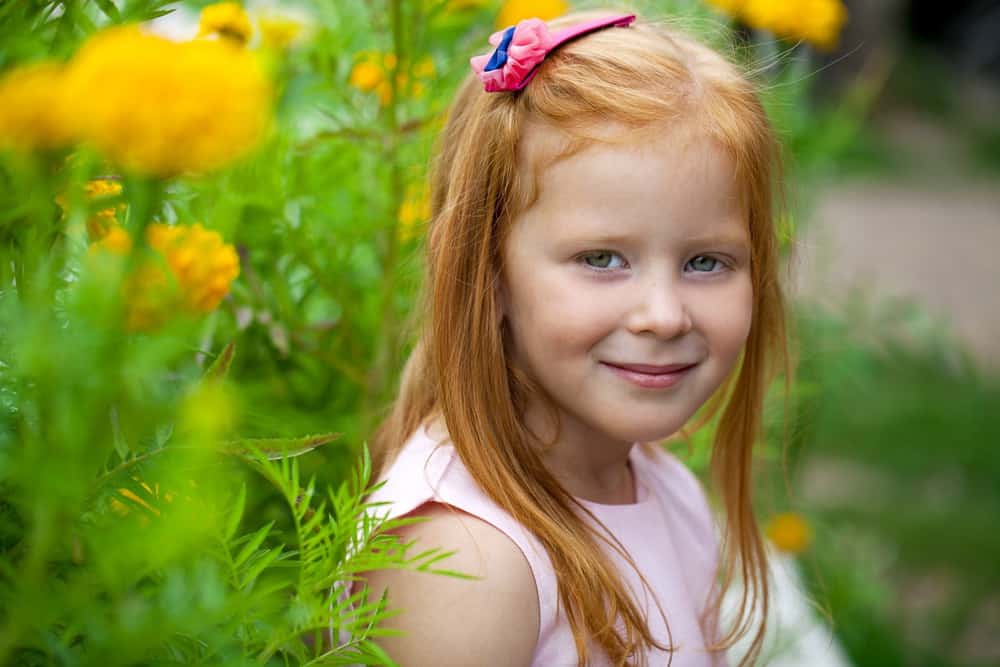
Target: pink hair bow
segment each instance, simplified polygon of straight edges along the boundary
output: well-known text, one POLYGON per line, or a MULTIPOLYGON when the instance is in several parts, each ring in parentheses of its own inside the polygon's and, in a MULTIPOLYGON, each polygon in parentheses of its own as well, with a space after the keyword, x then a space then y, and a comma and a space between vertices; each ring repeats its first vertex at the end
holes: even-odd
POLYGON ((529 83, 547 54, 565 42, 600 29, 614 26, 626 27, 636 19, 634 13, 596 19, 553 32, 549 31, 547 25, 538 18, 530 18, 491 35, 489 42, 496 48, 492 53, 473 57, 470 61, 472 68, 483 83, 486 92, 520 91, 529 83))

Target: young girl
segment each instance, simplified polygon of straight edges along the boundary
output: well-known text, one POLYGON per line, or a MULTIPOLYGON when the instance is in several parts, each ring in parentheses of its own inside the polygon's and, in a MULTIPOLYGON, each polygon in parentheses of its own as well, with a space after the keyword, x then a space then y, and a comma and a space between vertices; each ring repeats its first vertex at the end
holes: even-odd
MULTIPOLYGON (((766 559, 751 505, 751 449, 760 427, 762 400, 773 370, 787 357, 772 205, 779 149, 752 84, 724 58, 679 30, 605 13, 572 15, 548 25, 533 18, 492 36, 493 52, 472 59, 472 73, 457 94, 433 167, 425 319, 418 342, 406 366, 398 400, 372 445, 384 485, 370 500, 388 502, 388 516, 427 516, 402 533, 418 547, 456 549, 446 566, 478 577, 462 579, 398 570, 368 572, 371 595, 387 592, 390 605, 403 611, 390 623, 404 634, 380 640, 387 653, 404 666, 499 665, 726 665, 724 650, 749 631, 754 605, 767 609, 766 559), (712 480, 721 496, 726 518, 720 558, 712 514, 697 478, 656 443, 680 431, 704 405, 699 420, 719 413, 711 462, 712 480), (719 629, 719 600, 737 572, 745 588, 737 617, 728 634, 719 629)), ((744 665, 754 661, 764 630, 759 626, 744 665)))

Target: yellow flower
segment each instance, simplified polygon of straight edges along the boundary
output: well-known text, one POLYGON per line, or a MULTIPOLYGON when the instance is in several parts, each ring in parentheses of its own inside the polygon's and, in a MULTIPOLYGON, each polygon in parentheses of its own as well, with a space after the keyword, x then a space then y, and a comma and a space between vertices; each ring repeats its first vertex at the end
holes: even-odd
MULTIPOLYGON (((126 205, 123 201, 116 205, 99 209, 91 214, 85 223, 90 242, 98 241, 106 235, 111 227, 117 224, 117 216, 119 212, 126 210, 126 205)), ((122 186, 119 181, 109 178, 100 178, 89 181, 85 186, 85 193, 88 200, 99 200, 121 196, 122 186)), ((66 214, 68 210, 68 202, 64 193, 56 197, 56 201, 66 214)))
MULTIPOLYGON (((360 53, 358 62, 354 66, 349 77, 349 83, 358 89, 367 92, 374 91, 383 106, 388 105, 392 100, 392 90, 391 77, 394 73, 398 90, 405 91, 410 80, 405 71, 397 70, 397 60, 395 55, 369 51, 360 53)), ((434 77, 436 71, 431 57, 425 57, 411 66, 415 80, 409 86, 409 94, 415 98, 421 97, 427 88, 423 82, 434 77)))
POLYGON ((569 3, 564 0, 506 0, 499 11, 496 21, 497 28, 505 28, 516 24, 523 19, 535 17, 545 20, 553 19, 566 13, 569 9, 569 3))
POLYGON ((797 1, 779 0, 745 0, 741 13, 744 21, 751 27, 768 32, 780 37, 795 37, 798 33, 803 8, 801 0, 797 1))
POLYGON ((831 50, 836 46, 840 32, 847 19, 847 11, 841 0, 708 0, 711 4, 739 18, 750 27, 769 32, 780 38, 807 41, 822 50, 831 50))
POLYGON ((8 147, 23 151, 54 149, 71 144, 75 137, 75 125, 65 112, 64 93, 65 72, 62 65, 52 62, 40 62, 15 68, 0 78, 0 147, 8 147))
POLYGON ((400 205, 397 216, 399 224, 398 229, 398 237, 401 242, 407 242, 417 237, 422 231, 430 216, 429 203, 426 188, 410 187, 404 200, 400 205))
POLYGON ((122 227, 115 225, 110 227, 100 239, 90 244, 89 251, 93 254, 97 253, 101 251, 106 251, 116 255, 126 255, 132 250, 132 241, 131 237, 122 227))
POLYGON ((800 554, 808 548, 812 540, 812 530, 804 517, 797 513, 791 512, 777 514, 772 517, 766 528, 766 534, 775 546, 780 550, 793 554, 800 554))
MULTIPOLYGON (((207 230, 200 224, 190 226, 153 223, 147 227, 146 238, 149 245, 159 256, 141 262, 125 280, 123 291, 127 305, 126 326, 131 331, 143 331, 157 328, 180 310, 193 314, 206 313, 216 308, 239 273, 239 259, 234 247, 224 242, 218 232, 207 230)), ((126 255, 132 250, 132 241, 128 233, 119 226, 113 226, 101 240, 90 245, 92 255, 104 251, 121 256, 126 255)))
POLYGON ((252 34, 252 27, 249 19, 242 6, 236 2, 221 2, 206 6, 202 10, 200 16, 198 37, 203 37, 216 35, 222 38, 231 40, 243 47, 249 40, 252 34))
POLYGON ((840 0, 806 0, 807 10, 802 14, 801 37, 823 51, 833 50, 837 46, 840 33, 848 18, 847 9, 840 0))
POLYGON ((190 310, 203 313, 212 311, 228 292, 232 281, 239 275, 239 259, 234 246, 225 243, 218 232, 205 229, 200 223, 189 226, 172 226, 161 224, 152 224, 147 227, 147 239, 150 246, 164 255, 174 276, 184 292, 186 304, 190 310))
POLYGON ((375 89, 385 78, 385 74, 381 67, 375 63, 369 60, 364 60, 355 64, 350 75, 349 80, 350 84, 363 91, 370 91, 375 89))
POLYGON ((71 63, 68 75, 70 109, 79 119, 82 136, 115 161, 129 169, 165 178, 187 171, 201 172, 218 168, 250 152, 268 129, 271 117, 271 87, 255 55, 223 41, 200 40, 178 43, 142 32, 134 27, 115 27, 94 35, 81 49, 71 63))
POLYGON ((261 36, 261 43, 265 48, 275 51, 283 51, 297 41, 303 33, 304 24, 290 17, 277 14, 263 14, 258 17, 258 26, 261 36))

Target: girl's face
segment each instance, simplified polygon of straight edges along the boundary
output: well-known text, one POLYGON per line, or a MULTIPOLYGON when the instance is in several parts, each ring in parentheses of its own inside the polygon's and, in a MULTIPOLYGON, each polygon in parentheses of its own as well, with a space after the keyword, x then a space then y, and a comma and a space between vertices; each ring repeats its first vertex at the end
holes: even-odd
MULTIPOLYGON (((733 160, 710 140, 674 131, 639 145, 594 145, 551 166, 540 175, 538 200, 515 221, 504 247, 503 310, 512 336, 514 363, 535 379, 555 402, 564 431, 595 443, 602 439, 628 443, 661 439, 677 431, 711 395, 733 368, 748 335, 752 313, 749 232, 738 200, 733 160)), ((524 145, 541 152, 552 131, 530 125, 524 145)))

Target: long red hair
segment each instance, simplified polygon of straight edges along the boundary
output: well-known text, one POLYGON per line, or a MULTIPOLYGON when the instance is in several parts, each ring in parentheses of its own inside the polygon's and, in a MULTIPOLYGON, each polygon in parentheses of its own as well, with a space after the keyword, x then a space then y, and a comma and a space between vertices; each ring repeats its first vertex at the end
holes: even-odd
MULTIPOLYGON (((740 665, 752 664, 760 652, 768 606, 767 564, 763 541, 752 507, 752 450, 759 436, 764 395, 777 371, 789 372, 783 296, 778 282, 779 252, 774 222, 780 179, 780 148, 751 80, 725 58, 678 28, 638 21, 626 29, 606 29, 567 44, 548 56, 532 83, 520 93, 487 94, 472 74, 460 87, 438 145, 431 172, 431 207, 424 305, 417 342, 404 369, 398 399, 371 443, 376 470, 385 470, 409 435, 433 416, 442 416, 457 453, 483 491, 536 536, 546 549, 557 574, 560 602, 575 635, 581 666, 587 661, 587 643, 591 638, 615 664, 625 664, 655 642, 640 611, 599 543, 608 541, 578 516, 578 505, 541 462, 535 437, 522 424, 521 412, 536 387, 510 364, 497 288, 503 276, 501 251, 513 220, 531 203, 538 189, 533 174, 518 161, 518 146, 527 119, 540 120, 566 133, 579 149, 595 139, 587 131, 610 121, 638 130, 665 123, 683 124, 726 148, 734 160, 752 245, 753 322, 739 364, 706 407, 718 417, 711 460, 712 485, 720 494, 725 518, 720 585, 702 620, 708 637, 714 636, 723 594, 738 574, 744 585, 737 618, 713 649, 722 650, 753 630, 752 646, 740 665), (754 629, 753 610, 759 604, 761 620, 754 629)), ((553 27, 574 23, 594 15, 580 13, 552 23, 553 27)))

